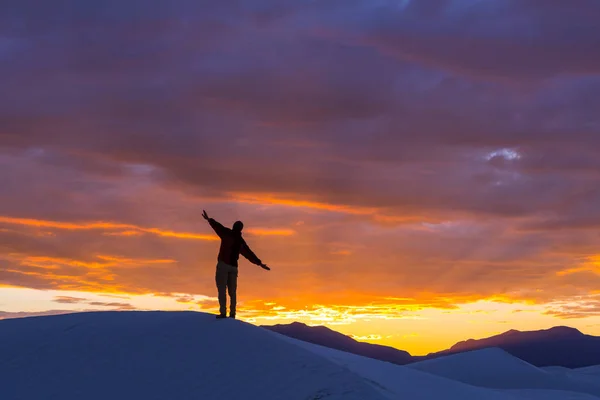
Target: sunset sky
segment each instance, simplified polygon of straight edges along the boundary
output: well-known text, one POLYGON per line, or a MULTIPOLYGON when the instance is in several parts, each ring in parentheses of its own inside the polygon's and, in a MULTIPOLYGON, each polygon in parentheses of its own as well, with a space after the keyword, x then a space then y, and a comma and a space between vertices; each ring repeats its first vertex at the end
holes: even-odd
POLYGON ((527 330, 566 325, 600 336, 600 2, 596 0, 286 0, 171 1, 143 0, 3 0, 0 12, 0 318, 81 310, 148 309, 216 311, 215 267, 219 241, 201 215, 203 209, 226 226, 241 218, 247 243, 273 271, 240 261, 239 318, 258 324, 300 322, 326 326, 369 342, 392 345, 418 355, 443 349, 462 339, 484 337, 512 329, 527 330))

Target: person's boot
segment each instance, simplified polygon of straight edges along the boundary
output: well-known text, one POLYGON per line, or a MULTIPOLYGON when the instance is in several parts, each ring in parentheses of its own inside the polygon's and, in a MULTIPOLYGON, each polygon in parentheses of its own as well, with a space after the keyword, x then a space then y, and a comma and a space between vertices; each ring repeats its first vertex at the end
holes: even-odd
POLYGON ((216 315, 216 319, 222 319, 226 318, 226 315, 222 314, 218 314, 220 315, 216 315))
POLYGON ((231 316, 228 318, 236 319, 236 314, 234 313, 229 315, 231 316))

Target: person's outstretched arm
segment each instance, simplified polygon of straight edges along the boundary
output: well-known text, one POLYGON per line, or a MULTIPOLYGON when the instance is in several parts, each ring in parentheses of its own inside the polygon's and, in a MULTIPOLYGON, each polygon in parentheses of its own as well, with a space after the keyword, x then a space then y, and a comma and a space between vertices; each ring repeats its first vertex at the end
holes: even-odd
POLYGON ((210 225, 219 237, 223 237, 227 231, 227 228, 226 228, 221 224, 215 220, 211 218, 209 218, 207 213, 203 209, 203 218, 208 221, 210 225))
POLYGON ((240 253, 252 263, 262 267, 262 268, 266 270, 270 270, 270 268, 261 261, 249 247, 246 243, 247 242, 243 241, 241 246, 240 253))

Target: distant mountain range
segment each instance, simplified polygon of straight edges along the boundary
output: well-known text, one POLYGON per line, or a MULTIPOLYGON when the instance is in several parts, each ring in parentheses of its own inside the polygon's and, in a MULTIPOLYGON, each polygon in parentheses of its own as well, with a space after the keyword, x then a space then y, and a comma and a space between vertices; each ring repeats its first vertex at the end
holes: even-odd
POLYGON ((264 326, 262 327, 283 335, 307 342, 379 360, 401 365, 413 362, 414 358, 407 352, 391 347, 378 345, 356 341, 352 338, 322 326, 311 327, 301 323, 296 322, 285 325, 264 326))
POLYGON ((429 355, 429 358, 485 348, 498 347, 513 355, 538 367, 553 366, 561 366, 569 368, 580 368, 600 364, 600 337, 586 335, 576 329, 562 326, 545 330, 520 332, 522 331, 511 330, 502 334, 481 340, 469 340, 458 343, 447 350, 429 355))
POLYGON ((297 339, 319 345, 401 365, 484 348, 500 348, 512 355, 538 367, 559 366, 570 368, 578 368, 596 365, 600 365, 600 337, 585 335, 576 329, 567 327, 556 327, 546 330, 520 332, 522 331, 511 330, 502 334, 479 340, 470 339, 456 344, 449 349, 424 356, 411 356, 408 352, 396 349, 392 347, 360 342, 340 333, 322 326, 312 327, 296 322, 288 325, 263 326, 263 328, 297 339))

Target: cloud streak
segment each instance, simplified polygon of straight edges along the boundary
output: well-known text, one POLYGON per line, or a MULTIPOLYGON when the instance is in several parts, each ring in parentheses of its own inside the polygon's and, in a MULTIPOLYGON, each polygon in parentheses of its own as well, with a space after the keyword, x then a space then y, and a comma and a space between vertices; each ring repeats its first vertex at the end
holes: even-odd
POLYGON ((124 230, 128 233, 116 232, 120 236, 134 236, 138 234, 148 233, 163 237, 197 240, 206 240, 213 241, 218 239, 213 235, 209 235, 181 232, 175 232, 167 230, 163 230, 156 228, 147 228, 139 227, 134 225, 106 222, 75 223, 41 220, 22 218, 16 218, 0 216, 0 224, 4 224, 43 228, 50 228, 62 230, 80 231, 93 230, 124 230), (130 234, 135 231, 137 234, 130 234))
MULTIPOLYGON (((75 223, 55 221, 41 220, 0 216, 0 224, 23 226, 25 227, 46 228, 73 231, 116 231, 114 232, 102 232, 106 236, 130 237, 139 236, 145 234, 151 234, 161 237, 183 239, 213 241, 220 240, 213 234, 202 234, 186 232, 178 232, 154 228, 146 228, 128 224, 108 222, 89 222, 75 223)), ((246 229, 250 235, 263 236, 291 236, 295 234, 295 231, 291 229, 255 228, 246 229)))

